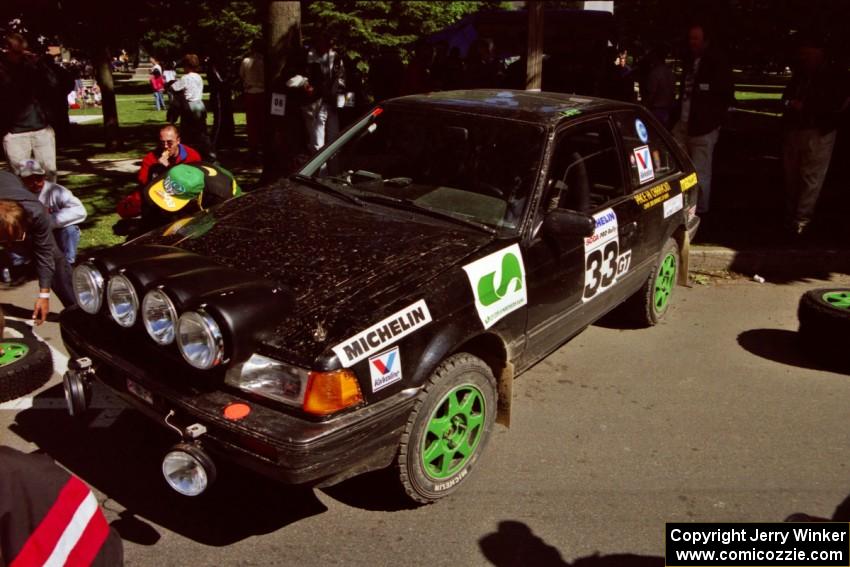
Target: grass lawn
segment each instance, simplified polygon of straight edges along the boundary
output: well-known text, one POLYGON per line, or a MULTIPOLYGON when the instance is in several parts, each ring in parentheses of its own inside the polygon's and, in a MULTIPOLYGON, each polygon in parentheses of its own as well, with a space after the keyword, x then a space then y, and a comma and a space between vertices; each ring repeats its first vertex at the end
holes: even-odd
MULTIPOLYGON (((82 227, 81 251, 98 249, 124 242, 124 237, 114 233, 113 227, 120 218, 115 211, 116 204, 138 186, 135 177, 138 163, 147 152, 155 148, 158 137, 158 130, 166 121, 166 111, 155 111, 153 96, 147 83, 126 81, 115 84, 122 147, 109 152, 104 149, 102 120, 73 125, 69 142, 58 144, 57 155, 60 170, 69 173, 60 175, 59 182, 69 188, 85 205, 89 215, 82 227)), ((245 171, 248 156, 241 139, 244 135, 245 113, 237 111, 234 115, 237 140, 233 149, 219 150, 219 162, 224 167, 232 170, 243 187, 256 183, 258 175, 252 171, 245 171)), ((102 115, 101 109, 97 107, 69 111, 70 116, 102 115)), ((213 118, 210 112, 207 123, 212 126, 213 118)))

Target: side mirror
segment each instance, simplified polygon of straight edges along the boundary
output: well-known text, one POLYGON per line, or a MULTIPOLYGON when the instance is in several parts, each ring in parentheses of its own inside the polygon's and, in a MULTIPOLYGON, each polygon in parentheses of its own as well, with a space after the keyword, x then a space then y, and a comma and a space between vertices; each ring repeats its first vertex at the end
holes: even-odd
POLYGON ((594 232, 596 224, 592 217, 583 213, 566 209, 554 209, 546 215, 543 224, 542 229, 545 234, 559 240, 568 237, 590 237, 594 232))

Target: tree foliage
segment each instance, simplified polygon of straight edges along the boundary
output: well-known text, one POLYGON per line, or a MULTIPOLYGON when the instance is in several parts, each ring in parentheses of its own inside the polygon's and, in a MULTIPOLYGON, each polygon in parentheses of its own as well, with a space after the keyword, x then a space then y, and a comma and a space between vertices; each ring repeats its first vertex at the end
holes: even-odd
POLYGON ((307 41, 315 40, 319 34, 328 33, 345 54, 361 68, 383 48, 393 50, 405 57, 417 39, 442 29, 454 23, 466 15, 480 10, 505 8, 510 3, 495 1, 414 2, 398 1, 365 1, 344 0, 340 1, 315 1, 306 3, 304 15, 304 30, 307 41))

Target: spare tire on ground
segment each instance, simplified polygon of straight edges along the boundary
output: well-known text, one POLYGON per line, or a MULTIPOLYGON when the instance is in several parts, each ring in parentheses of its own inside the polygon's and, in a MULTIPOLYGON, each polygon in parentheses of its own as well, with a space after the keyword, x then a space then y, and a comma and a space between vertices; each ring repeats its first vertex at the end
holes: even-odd
POLYGON ((0 403, 26 395, 46 383, 52 375, 53 364, 49 348, 42 342, 32 337, 22 338, 0 338, 0 348, 4 352, 0 357, 0 403))
POLYGON ((847 352, 850 345, 850 288, 819 288, 807 292, 801 297, 798 310, 798 316, 800 324, 799 333, 805 345, 823 359, 850 369, 850 357, 847 352))

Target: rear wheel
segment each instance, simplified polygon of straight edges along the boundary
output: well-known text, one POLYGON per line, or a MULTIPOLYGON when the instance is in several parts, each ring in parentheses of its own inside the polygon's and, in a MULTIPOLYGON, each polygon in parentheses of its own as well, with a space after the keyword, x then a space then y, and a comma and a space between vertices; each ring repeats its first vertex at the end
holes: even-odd
POLYGON ((418 503, 430 503, 454 492, 475 466, 489 438, 494 423, 496 408, 496 382, 491 370, 483 361, 469 354, 461 353, 448 358, 438 367, 419 396, 403 433, 396 462, 403 488, 408 497, 418 503))
POLYGON ((30 393, 47 382, 52 374, 52 360, 48 347, 41 342, 33 338, 8 338, 0 340, 0 349, 3 353, 0 357, 0 402, 11 400, 30 393))
POLYGON ((624 305, 624 309, 635 323, 647 326, 654 326, 663 319, 668 310, 678 276, 679 266, 679 249, 675 239, 669 238, 661 251, 650 275, 644 284, 624 305))

